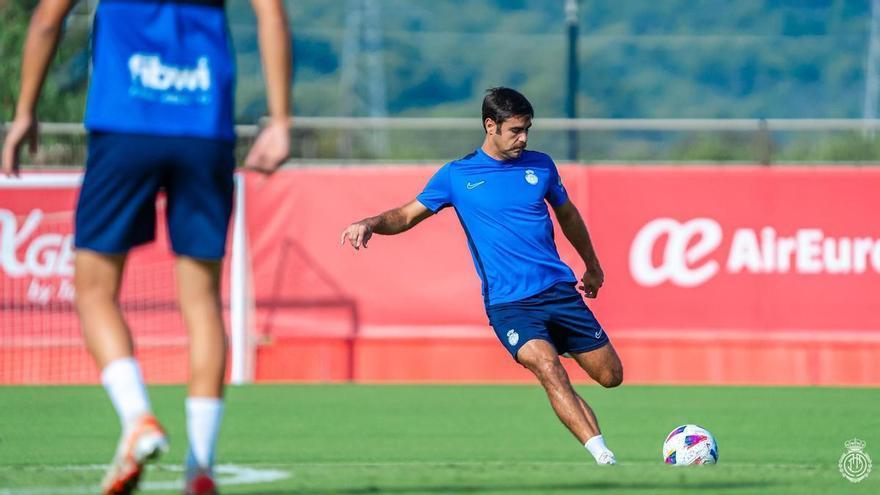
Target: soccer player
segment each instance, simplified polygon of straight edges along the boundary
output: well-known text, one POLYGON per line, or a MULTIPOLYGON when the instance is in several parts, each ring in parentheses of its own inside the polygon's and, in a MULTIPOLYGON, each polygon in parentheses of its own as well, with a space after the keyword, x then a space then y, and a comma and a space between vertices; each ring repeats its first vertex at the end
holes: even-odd
POLYGON ((392 235, 406 231, 447 206, 453 207, 465 232, 476 269, 481 279, 484 302, 490 323, 499 339, 514 359, 533 373, 545 390, 557 416, 599 464, 616 464, 615 456, 605 444, 595 414, 573 388, 559 358, 561 354, 570 355, 592 378, 605 387, 616 387, 623 381, 622 365, 607 335, 575 288, 577 281, 571 269, 562 262, 556 250, 551 219, 545 201, 551 205, 563 232, 587 265, 580 287, 588 298, 595 298, 603 283, 604 275, 584 223, 575 205, 570 201, 554 163, 548 155, 525 149, 534 109, 523 95, 513 89, 498 87, 489 90, 482 103, 482 119, 486 135, 482 146, 472 153, 439 169, 416 199, 405 205, 349 225, 342 233, 341 244, 348 240, 356 250, 367 245, 373 234, 392 235))
MULTIPOLYGON (((212 472, 215 445, 223 411, 223 386, 227 347, 219 294, 221 267, 232 206, 235 135, 233 127, 234 65, 223 0, 103 0, 98 4, 93 31, 92 73, 85 118, 90 140, 86 170, 76 209, 75 242, 75 302, 86 344, 101 371, 101 379, 123 425, 120 443, 101 487, 104 494, 126 494, 136 489, 144 464, 169 448, 165 432, 153 416, 129 330, 116 301, 129 249, 154 240, 156 195, 161 189, 167 194, 167 222, 172 248, 175 254, 180 307, 189 335, 189 388, 185 406, 189 445, 185 473, 185 494, 216 494, 212 472)), ((271 174, 289 154, 290 35, 282 0, 253 0, 267 89, 270 118, 246 158, 246 167, 271 174)), ((36 145, 35 107, 66 16, 74 0, 42 0, 33 14, 24 47, 20 92, 15 118, 5 140, 1 164, 6 175, 17 175, 19 147, 27 140, 36 145)))

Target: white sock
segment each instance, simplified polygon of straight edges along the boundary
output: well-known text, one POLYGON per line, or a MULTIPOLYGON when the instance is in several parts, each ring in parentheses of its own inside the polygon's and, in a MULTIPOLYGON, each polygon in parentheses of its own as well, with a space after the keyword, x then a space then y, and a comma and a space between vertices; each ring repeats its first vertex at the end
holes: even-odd
POLYGON ((136 420, 143 415, 152 412, 143 379, 137 360, 132 357, 127 357, 112 361, 101 371, 101 380, 121 421, 124 431, 136 420))
POLYGON ((197 467, 210 470, 214 462, 214 452, 223 412, 223 400, 219 398, 203 397, 187 397, 186 402, 187 428, 189 443, 189 453, 187 462, 190 467, 197 467))
POLYGON ((604 453, 609 452, 613 457, 613 454, 604 443, 604 440, 602 434, 590 437, 584 445, 589 452, 593 455, 597 462, 600 460, 600 456, 604 453))

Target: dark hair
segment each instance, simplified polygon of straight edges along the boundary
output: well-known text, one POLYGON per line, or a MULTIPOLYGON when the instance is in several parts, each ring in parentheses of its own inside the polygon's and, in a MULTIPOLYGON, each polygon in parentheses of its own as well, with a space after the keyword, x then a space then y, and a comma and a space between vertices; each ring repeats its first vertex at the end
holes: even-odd
POLYGON ((498 125, 500 125, 509 118, 517 116, 527 116, 531 118, 534 116, 533 107, 524 95, 513 89, 505 87, 495 87, 488 89, 482 104, 482 120, 485 131, 485 122, 487 118, 491 119, 498 125))

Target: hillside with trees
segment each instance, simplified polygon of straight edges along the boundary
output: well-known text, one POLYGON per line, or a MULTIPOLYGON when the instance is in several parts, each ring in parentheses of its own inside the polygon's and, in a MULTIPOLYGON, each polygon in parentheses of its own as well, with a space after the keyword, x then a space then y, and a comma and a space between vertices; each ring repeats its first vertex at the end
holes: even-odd
MULTIPOLYGON (((579 115, 612 118, 860 118, 863 114, 871 2, 848 0, 749 0, 734 2, 715 0, 657 0, 650 2, 580 0, 579 115)), ((565 0, 441 0, 373 0, 371 13, 365 1, 296 0, 287 2, 294 32, 295 86, 295 114, 313 116, 362 115, 476 117, 484 89, 503 84, 519 88, 532 99, 539 117, 563 117, 565 82, 565 0)), ((80 20, 70 23, 39 108, 42 120, 80 121, 87 76, 88 25, 80 20)), ((237 91, 237 121, 255 123, 266 109, 253 13, 245 0, 227 1, 239 72, 237 91)), ((0 0, 2 66, 0 70, 0 119, 12 118, 21 45, 32 0, 0 0)))

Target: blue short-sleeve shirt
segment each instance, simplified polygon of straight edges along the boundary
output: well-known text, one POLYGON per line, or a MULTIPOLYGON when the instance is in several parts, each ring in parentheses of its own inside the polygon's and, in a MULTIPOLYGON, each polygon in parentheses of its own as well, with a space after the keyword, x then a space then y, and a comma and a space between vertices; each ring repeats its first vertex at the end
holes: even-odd
POLYGON ((555 245, 553 226, 546 203, 556 208, 569 200, 555 164, 549 156, 543 153, 526 150, 516 160, 500 161, 489 156, 480 148, 473 153, 445 165, 434 174, 417 200, 435 213, 449 205, 454 208, 465 231, 475 267, 482 281, 484 299, 487 306, 520 300, 536 294, 560 282, 575 283, 576 279, 571 269, 561 261, 555 245))

